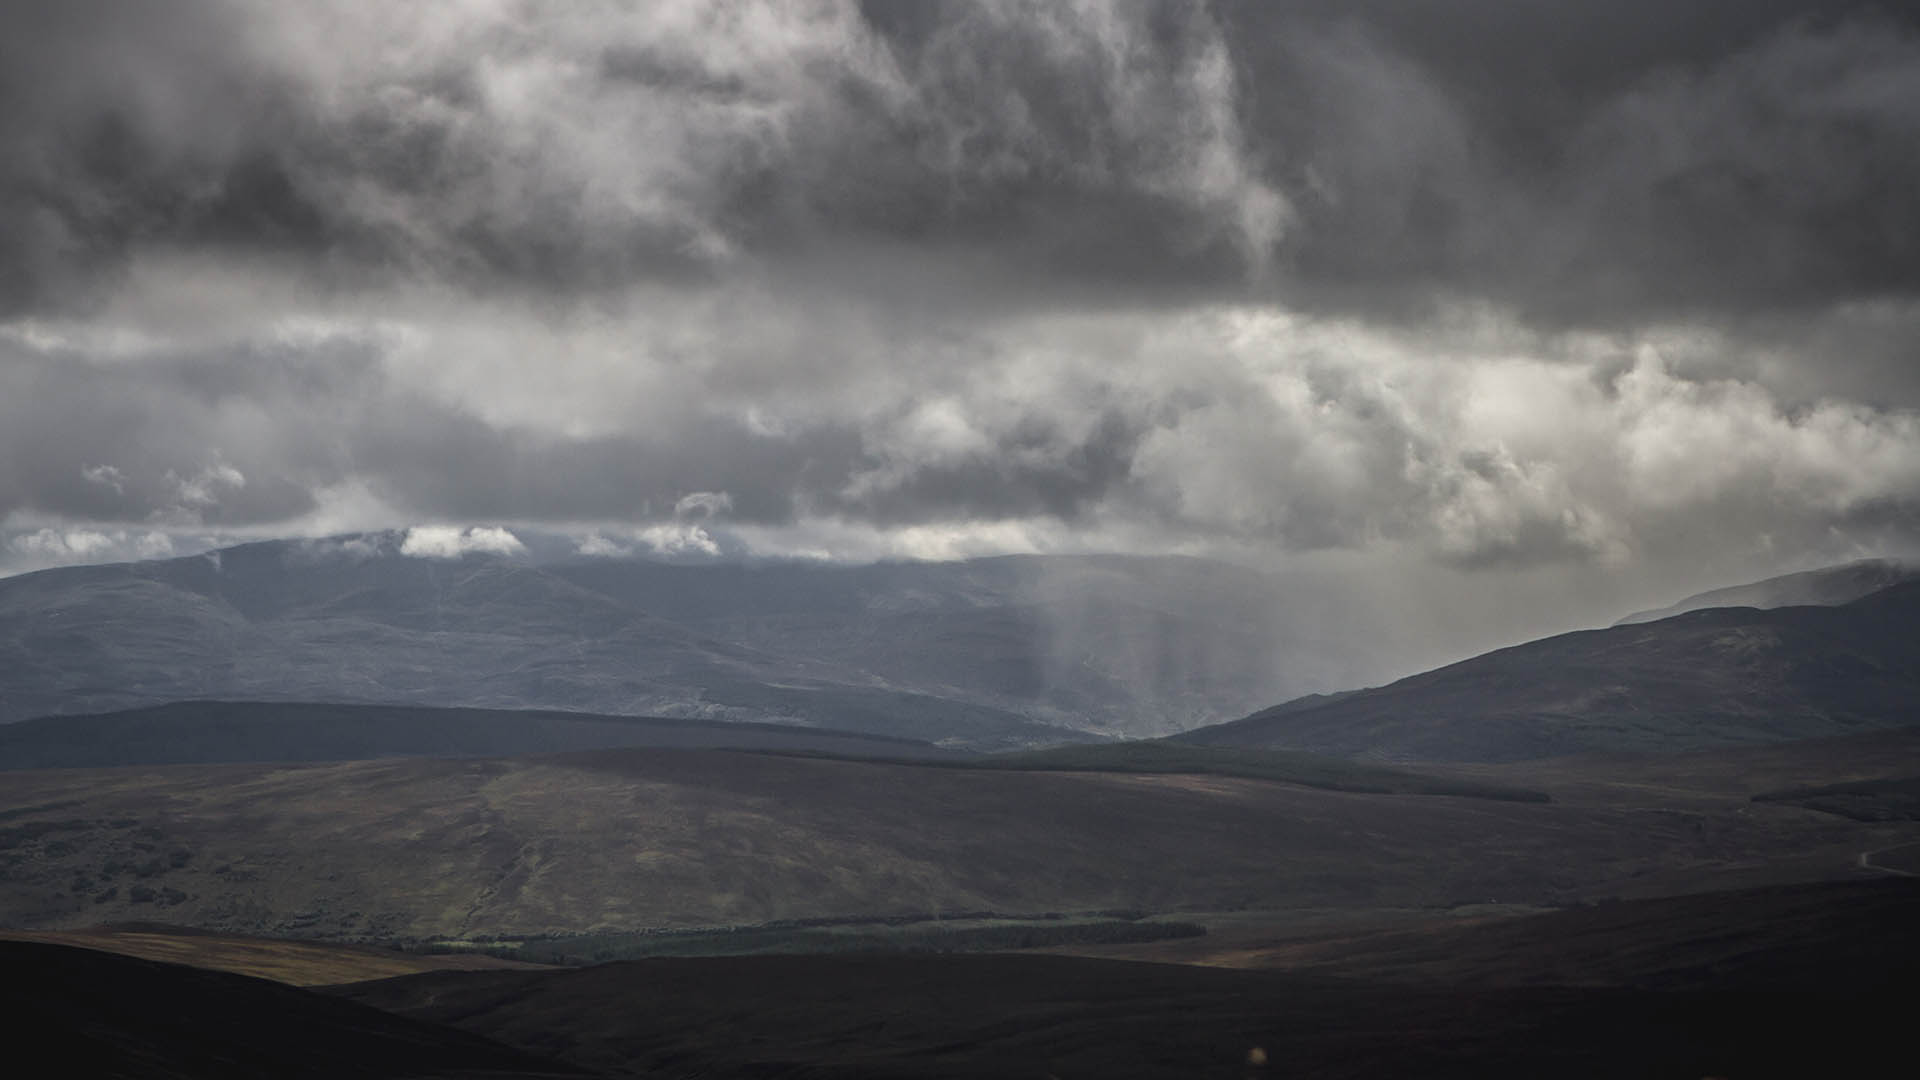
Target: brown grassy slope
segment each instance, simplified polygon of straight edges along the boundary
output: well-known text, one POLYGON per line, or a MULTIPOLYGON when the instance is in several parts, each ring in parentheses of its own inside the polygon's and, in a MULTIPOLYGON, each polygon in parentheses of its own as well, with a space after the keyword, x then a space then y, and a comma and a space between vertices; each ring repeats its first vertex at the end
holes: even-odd
POLYGON ((355 945, 216 934, 173 927, 134 924, 69 930, 21 931, 0 930, 0 941, 32 942, 91 949, 150 960, 234 973, 297 986, 330 985, 442 970, 528 969, 538 966, 481 955, 408 953, 355 945))
POLYGON ((301 766, 233 765, 12 773, 0 795, 0 925, 46 929, 145 919, 234 932, 372 940, 748 923, 790 918, 947 911, 1215 910, 1248 908, 1441 907, 1489 901, 1536 904, 1609 896, 1680 873, 1711 880, 1728 869, 1785 865, 1788 880, 1851 874, 1856 851, 1912 837, 1914 826, 1867 825, 1795 808, 1748 804, 1543 805, 1442 797, 1340 793, 1239 778, 977 771, 732 753, 640 750, 488 761, 396 760, 301 766))

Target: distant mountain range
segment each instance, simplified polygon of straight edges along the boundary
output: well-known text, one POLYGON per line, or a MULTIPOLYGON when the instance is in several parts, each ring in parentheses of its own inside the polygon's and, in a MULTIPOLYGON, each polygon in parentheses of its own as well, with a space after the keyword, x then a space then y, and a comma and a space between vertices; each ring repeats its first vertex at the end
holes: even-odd
MULTIPOLYGON (((1787 741, 1920 724, 1920 581, 1905 581, 1836 606, 1740 607, 1697 610, 1654 621, 1565 634, 1496 651, 1373 689, 1296 699, 1238 720, 1175 736, 1178 741, 1209 745, 1292 749, 1386 761, 1506 761, 1594 751, 1670 751, 1736 744, 1787 741)), ((1855 565, 1826 580, 1834 587, 1862 576, 1855 565)), ((1827 586, 1802 576, 1789 589, 1818 592, 1827 586)))
POLYGON ((201 761, 423 753, 468 754, 659 744, 665 728, 621 725, 620 718, 764 722, 988 752, 1115 737, 1168 736, 1196 744, 1287 749, 1383 761, 1505 761, 1592 751, 1661 751, 1818 737, 1920 722, 1920 569, 1879 559, 1708 592, 1615 625, 1517 645, 1372 689, 1309 696, 1253 712, 1278 697, 1295 641, 1272 579, 1251 570, 1196 558, 1038 556, 846 566, 796 562, 680 564, 643 559, 473 553, 445 559, 406 554, 403 533, 379 533, 312 541, 268 541, 175 560, 55 569, 0 581, 0 723, 201 701, 194 717, 146 715, 80 722, 58 739, 44 725, 0 743, 37 763, 106 764, 83 736, 111 728, 162 762, 167 740, 193 741, 201 761), (343 712, 329 735, 261 710, 275 703, 394 705, 562 713, 540 719, 487 717, 468 727, 423 712, 390 726, 343 712), (208 701, 255 702, 247 718, 209 712, 208 701))
POLYGON ((404 554, 399 533, 264 543, 163 561, 54 569, 0 581, 0 722, 203 699, 432 705, 773 721, 920 739, 976 750, 1006 749, 1115 735, 1158 735, 1247 711, 1276 695, 1275 599, 1266 577, 1237 567, 1198 559, 1103 556, 1011 557, 952 563, 678 565, 641 559, 544 559, 487 554, 431 559, 404 554))
POLYGON ((1757 582, 1699 593, 1667 607, 1630 614, 1614 623, 1618 626, 1650 622, 1701 609, 1733 607, 1772 608, 1791 606, 1832 606, 1845 604, 1892 585, 1920 579, 1920 564, 1883 559, 1867 559, 1827 568, 1779 576, 1757 582))

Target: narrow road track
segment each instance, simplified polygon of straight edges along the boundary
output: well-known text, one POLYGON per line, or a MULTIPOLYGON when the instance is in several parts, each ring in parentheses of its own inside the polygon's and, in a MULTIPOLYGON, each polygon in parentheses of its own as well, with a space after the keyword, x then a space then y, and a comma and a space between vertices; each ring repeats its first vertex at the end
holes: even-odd
POLYGON ((1909 878, 1920 878, 1920 874, 1877 864, 1872 861, 1872 857, 1882 853, 1920 844, 1920 840, 1902 843, 1859 853, 1857 864, 1861 869, 1872 870, 1909 878))

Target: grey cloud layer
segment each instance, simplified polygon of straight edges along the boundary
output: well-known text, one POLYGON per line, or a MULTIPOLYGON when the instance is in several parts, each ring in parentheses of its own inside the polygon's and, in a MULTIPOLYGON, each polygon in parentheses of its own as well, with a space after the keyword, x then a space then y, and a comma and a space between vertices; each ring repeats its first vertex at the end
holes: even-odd
POLYGON ((867 529, 920 541, 970 528, 1014 546, 1061 542, 1388 550, 1480 569, 1705 557, 1714 550, 1847 553, 1914 543, 1920 502, 1920 32, 1904 7, 1760 2, 1575 7, 1538 0, 1257 4, 572 4, 80 0, 8 7, 0 31, 0 511, 0 525, 36 560, 136 548, 167 532, 498 520, 659 527, 662 544, 737 530, 867 529))
MULTIPOLYGON (((136 528, 235 528, 337 518, 337 503, 369 500, 391 521, 673 522, 689 515, 718 529, 844 519, 883 529, 1041 521, 1095 535, 1123 528, 1155 545, 1206 540, 1303 551, 1388 546, 1468 567, 1686 556, 1690 550, 1872 548, 1913 538, 1920 487, 1920 416, 1834 402, 1796 411, 1751 382, 1682 378, 1653 343, 1622 359, 1600 343, 1585 362, 1466 351, 1437 362, 1400 337, 1363 326, 1229 309, 1180 317, 1089 315, 980 331, 962 368, 865 381, 858 399, 808 399, 803 377, 778 392, 692 394, 592 382, 598 360, 587 343, 541 367, 541 377, 577 386, 631 426, 566 434, 569 398, 494 423, 474 413, 479 381, 422 382, 378 335, 319 337, 265 349, 80 359, 65 346, 8 342, 9 388, 0 409, 0 507, 136 528), (104 427, 74 425, 95 396, 129 401, 104 427)), ((463 359, 436 353, 441 377, 463 359)))
POLYGON ((1233 63, 1217 26, 1203 9, 999 3, 944 10, 939 18, 888 38, 847 5, 479 4, 455 8, 339 2, 290 7, 205 1, 164 7, 93 0, 10 36, 11 109, 2 122, 18 149, 4 175, 18 244, 7 268, 13 303, 42 303, 138 245, 250 244, 520 288, 607 288, 637 278, 710 279, 743 255, 772 256, 862 240, 989 250, 1035 268, 1114 278, 1192 274, 1224 279, 1269 257, 1286 205, 1254 174, 1240 142, 1233 63))
POLYGON ((1531 2, 1186 5, 1021 4, 842 5, 376 5, 347 0, 293 6, 206 0, 160 5, 88 0, 10 15, 1 124, 11 243, 4 274, 12 305, 47 304, 141 246, 225 244, 304 252, 344 275, 411 270, 564 293, 651 277, 698 281, 732 273, 738 260, 832 255, 844 244, 910 245, 915 258, 983 259, 979 269, 1061 289, 1270 294, 1348 309, 1423 307, 1437 297, 1486 296, 1551 321, 1600 322, 1911 295, 1920 278, 1913 235, 1920 176, 1920 38, 1905 11, 1885 5, 1744 4, 1569 6, 1531 2))

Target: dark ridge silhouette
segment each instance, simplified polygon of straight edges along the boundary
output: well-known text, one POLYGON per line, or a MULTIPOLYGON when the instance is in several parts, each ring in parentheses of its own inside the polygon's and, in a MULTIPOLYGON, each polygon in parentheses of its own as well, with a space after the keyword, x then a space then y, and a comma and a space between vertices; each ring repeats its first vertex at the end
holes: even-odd
POLYGON ((1380 687, 1334 697, 1286 703, 1232 722, 1183 733, 1173 741, 1204 745, 1284 748, 1388 761, 1499 762, 1598 751, 1671 751, 1828 737, 1920 723, 1920 581, 1894 585, 1838 607, 1710 608, 1648 623, 1571 633, 1503 649, 1380 687))
POLYGON ((158 1080, 253 1080, 257 1078, 433 1077, 505 1080, 586 1075, 581 1069, 461 1031, 271 981, 59 945, 0 941, 0 1015, 7 1017, 9 1057, 19 1075, 154 1078, 158 1080))

